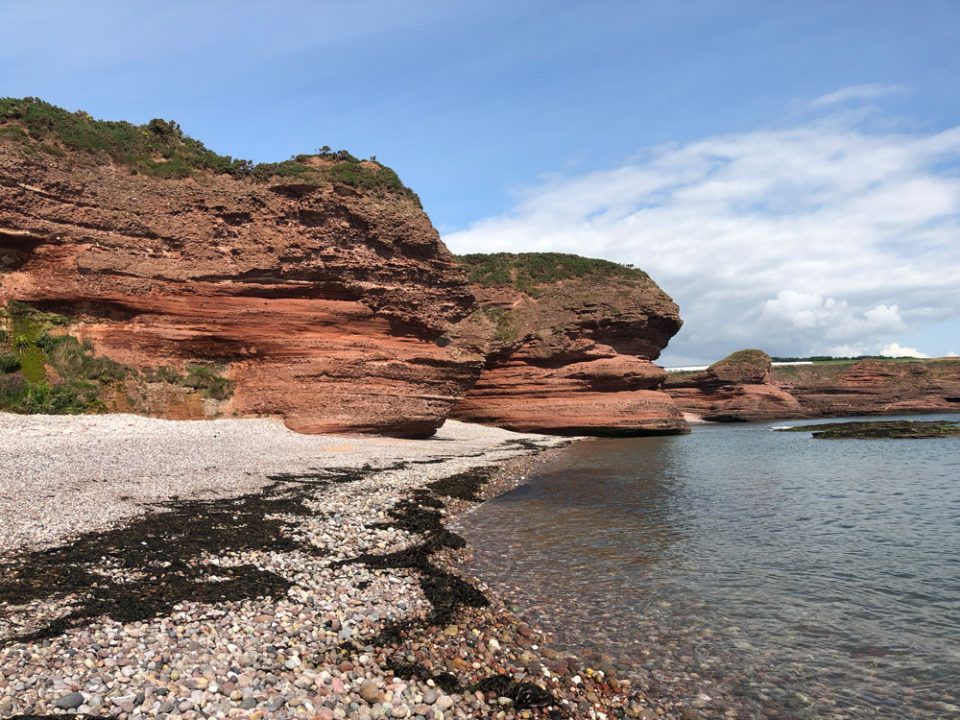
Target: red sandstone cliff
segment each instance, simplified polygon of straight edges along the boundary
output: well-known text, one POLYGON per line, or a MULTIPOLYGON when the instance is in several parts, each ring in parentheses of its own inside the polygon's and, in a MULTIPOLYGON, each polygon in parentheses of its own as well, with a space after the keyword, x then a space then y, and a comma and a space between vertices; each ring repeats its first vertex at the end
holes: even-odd
MULTIPOLYGON (((412 193, 377 186, 377 173, 391 171, 373 163, 350 162, 343 173, 336 158, 299 158, 296 177, 254 177, 200 169, 175 178, 162 177, 164 156, 144 159, 150 175, 104 153, 81 152, 40 125, 14 119, 0 120, 0 192, 0 304, 13 299, 71 316, 73 333, 92 342, 97 351, 132 367, 180 366, 191 361, 216 361, 235 384, 235 393, 223 410, 228 413, 282 415, 290 428, 306 432, 366 431, 418 437, 432 434, 479 373, 482 357, 447 342, 447 332, 473 309, 473 299, 465 279, 412 193)), ((87 129, 85 116, 67 116, 71 128, 87 129)))
POLYGON ((480 309, 460 330, 481 347, 489 359, 478 382, 456 406, 453 417, 520 431, 594 435, 636 435, 686 432, 687 426, 674 402, 658 389, 667 373, 652 363, 681 325, 677 306, 646 274, 610 263, 557 254, 466 256, 463 260, 470 274, 480 309))
POLYGON ((767 418, 800 416, 804 412, 795 398, 772 383, 771 378, 771 358, 760 350, 741 350, 710 366, 707 370, 697 373, 677 375, 669 374, 663 388, 684 411, 712 421, 740 421, 767 418))
POLYGON ((737 352, 700 373, 670 374, 664 388, 683 410, 710 420, 735 421, 782 418, 953 411, 960 410, 960 359, 918 360, 868 360, 771 367, 770 357, 758 349, 737 352))
POLYGON ((817 363, 813 365, 775 367, 772 378, 777 386, 794 396, 807 414, 815 416, 913 412, 947 412, 960 410, 960 357, 926 360, 861 360, 856 362, 835 364, 817 363))

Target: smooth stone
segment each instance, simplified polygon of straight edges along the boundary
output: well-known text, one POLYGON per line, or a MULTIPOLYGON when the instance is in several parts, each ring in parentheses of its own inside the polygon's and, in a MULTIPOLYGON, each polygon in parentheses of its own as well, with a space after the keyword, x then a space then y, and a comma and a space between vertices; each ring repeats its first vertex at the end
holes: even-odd
POLYGON ((372 705, 381 702, 382 698, 382 694, 376 683, 371 680, 365 680, 361 685, 359 693, 363 700, 372 705))
POLYGON ((78 692, 72 692, 57 699, 53 704, 55 708, 66 710, 75 709, 84 703, 84 698, 82 694, 78 692))

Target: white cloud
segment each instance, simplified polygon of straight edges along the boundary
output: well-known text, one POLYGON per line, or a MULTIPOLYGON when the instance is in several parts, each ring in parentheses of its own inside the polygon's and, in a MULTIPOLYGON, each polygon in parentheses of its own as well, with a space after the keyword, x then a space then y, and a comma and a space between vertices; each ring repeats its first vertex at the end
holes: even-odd
POLYGON ((902 86, 876 83, 870 83, 846 87, 823 95, 812 101, 811 107, 817 108, 855 101, 871 100, 876 99, 906 90, 902 86))
POLYGON ((891 357, 929 358, 931 356, 912 347, 905 347, 896 342, 892 342, 881 347, 878 354, 891 357))
POLYGON ((946 353, 945 357, 949 357, 952 358, 956 357, 960 357, 960 353, 959 353, 953 351, 946 353))
POLYGON ((845 301, 839 301, 814 294, 806 294, 787 290, 778 292, 777 298, 765 301, 760 314, 760 322, 767 325, 787 325, 799 330, 820 329, 826 340, 901 332, 906 328, 897 305, 878 304, 859 313, 845 301))
POLYGON ((878 133, 831 118, 798 126, 708 138, 687 144, 658 147, 617 168, 573 176, 556 176, 522 192, 510 213, 481 220, 464 230, 444 235, 455 252, 563 251, 633 263, 644 269, 679 302, 686 326, 671 344, 669 360, 695 364, 711 361, 738 347, 759 346, 781 355, 825 353, 839 344, 877 349, 927 321, 960 319, 960 295, 955 287, 960 267, 960 126, 929 134, 878 133))

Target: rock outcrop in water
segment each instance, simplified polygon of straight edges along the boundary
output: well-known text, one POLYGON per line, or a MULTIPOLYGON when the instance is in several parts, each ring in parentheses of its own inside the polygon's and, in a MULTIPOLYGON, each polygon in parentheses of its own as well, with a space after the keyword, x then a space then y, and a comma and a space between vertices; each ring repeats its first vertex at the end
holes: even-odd
POLYGON ((0 303, 15 300, 71 317, 71 333, 91 343, 96 351, 137 369, 199 362, 216 364, 234 384, 234 395, 219 411, 244 415, 282 415, 290 428, 305 432, 374 432, 416 437, 431 435, 477 376, 483 358, 447 341, 452 327, 473 310, 473 299, 465 278, 412 193, 386 167, 341 153, 304 156, 276 165, 256 166, 215 155, 171 124, 156 120, 145 126, 95 121, 81 113, 68 113, 41 102, 2 100, 0 104, 0 303))
POLYGON ((685 412, 692 413, 710 421, 743 421, 755 419, 798 416, 804 414, 796 398, 775 385, 771 377, 772 366, 770 356, 759 350, 741 350, 710 366, 707 370, 697 373, 669 374, 664 387, 667 392, 685 412))
POLYGON ((642 271, 607 262, 556 253, 522 254, 471 255, 462 257, 481 309, 460 330, 487 355, 486 370, 453 411, 456 418, 519 431, 595 435, 675 434, 689 430, 674 401, 659 389, 667 374, 653 362, 682 324, 676 304, 642 271))
POLYGON ((805 365, 771 366, 770 357, 758 349, 737 352, 700 373, 670 374, 664 388, 684 411, 696 414, 708 420, 739 421, 763 419, 899 413, 906 412, 947 412, 960 410, 960 359, 948 358, 928 360, 898 359, 874 359, 821 362, 805 365))

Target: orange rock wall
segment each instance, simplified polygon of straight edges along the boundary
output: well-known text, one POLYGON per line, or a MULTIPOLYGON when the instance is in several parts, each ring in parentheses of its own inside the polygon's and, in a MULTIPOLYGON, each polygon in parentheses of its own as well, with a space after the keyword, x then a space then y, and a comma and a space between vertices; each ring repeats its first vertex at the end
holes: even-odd
POLYGON ((740 374, 718 371, 716 366, 692 376, 669 376, 664 388, 684 412, 692 413, 708 420, 730 421, 919 412, 941 412, 960 411, 960 359, 908 361, 896 360, 865 360, 852 363, 819 363, 813 365, 770 367, 768 357, 765 369, 755 367, 740 374))
POLYGON ((622 435, 676 434, 690 430, 672 398, 658 390, 667 373, 652 362, 681 325, 677 305, 651 281, 633 282, 606 279, 601 284, 587 278, 567 280, 540 288, 535 297, 511 289, 473 287, 482 308, 510 312, 508 326, 515 336, 511 339, 488 340, 496 334, 486 327, 488 362, 478 381, 455 408, 454 417, 518 431, 581 435, 622 435))
POLYGON ((96 164, 76 158, 28 157, 9 141, 0 140, 0 302, 19 299, 78 319, 72 332, 92 341, 96 350, 137 368, 203 361, 222 363, 236 388, 227 413, 283 416, 290 427, 303 432, 372 432, 418 437, 431 434, 478 375, 483 357, 448 341, 448 332, 472 310, 473 298, 463 276, 415 199, 400 194, 365 194, 345 185, 300 185, 279 180, 267 183, 218 174, 175 180, 132 175, 126 167, 96 164))

